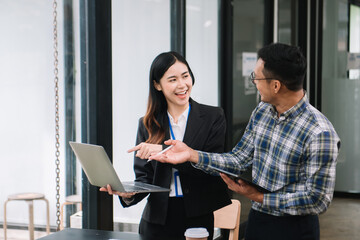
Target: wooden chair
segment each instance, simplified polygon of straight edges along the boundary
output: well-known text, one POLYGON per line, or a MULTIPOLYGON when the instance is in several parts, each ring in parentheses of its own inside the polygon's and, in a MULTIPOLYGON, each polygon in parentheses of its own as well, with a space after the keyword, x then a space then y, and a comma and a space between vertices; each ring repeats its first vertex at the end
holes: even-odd
POLYGON ((8 196, 8 197, 4 204, 4 239, 7 240, 7 203, 10 201, 23 201, 27 202, 29 210, 29 227, 28 225, 29 233, 29 238, 30 240, 34 240, 34 219, 33 206, 33 202, 37 200, 41 200, 46 202, 46 230, 47 234, 50 234, 50 227, 49 206, 49 201, 46 199, 44 194, 38 193, 18 193, 20 194, 15 194, 8 196))
POLYGON ((235 199, 232 199, 232 204, 231 204, 220 209, 214 212, 214 226, 215 228, 228 229, 230 230, 229 235, 229 240, 238 240, 239 236, 240 215, 241 211, 241 202, 235 199))

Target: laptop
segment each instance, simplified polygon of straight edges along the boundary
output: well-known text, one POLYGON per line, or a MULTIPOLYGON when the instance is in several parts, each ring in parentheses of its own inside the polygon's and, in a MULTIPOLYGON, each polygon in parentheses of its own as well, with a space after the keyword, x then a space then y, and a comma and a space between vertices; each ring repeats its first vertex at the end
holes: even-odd
POLYGON ((265 193, 270 193, 270 191, 258 185, 252 181, 252 167, 248 169, 244 172, 240 174, 235 174, 219 168, 212 166, 209 165, 209 169, 210 168, 214 170, 225 174, 235 181, 238 179, 240 179, 244 181, 248 184, 254 187, 259 191, 265 193))
POLYGON ((106 186, 109 183, 113 190, 121 192, 134 192, 138 193, 145 192, 169 192, 171 189, 160 187, 155 185, 138 182, 134 181, 128 182, 121 182, 110 160, 103 147, 101 146, 89 144, 73 142, 69 142, 70 145, 81 165, 90 183, 95 186, 102 187, 106 186))

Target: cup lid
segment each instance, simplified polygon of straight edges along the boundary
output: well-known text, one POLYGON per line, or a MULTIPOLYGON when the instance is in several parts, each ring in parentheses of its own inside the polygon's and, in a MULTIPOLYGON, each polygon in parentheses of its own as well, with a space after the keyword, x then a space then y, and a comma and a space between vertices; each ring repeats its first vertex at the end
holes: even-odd
POLYGON ((209 234, 206 228, 200 227, 198 228, 188 228, 185 232, 184 236, 186 237, 199 238, 208 237, 209 235, 209 234))

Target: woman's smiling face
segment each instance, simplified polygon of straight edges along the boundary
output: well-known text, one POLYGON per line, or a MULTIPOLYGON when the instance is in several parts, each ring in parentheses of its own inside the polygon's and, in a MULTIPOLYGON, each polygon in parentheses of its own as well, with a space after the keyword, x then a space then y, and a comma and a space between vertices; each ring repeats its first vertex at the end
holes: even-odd
POLYGON ((193 83, 191 76, 187 67, 184 63, 177 61, 165 72, 159 83, 154 82, 154 85, 157 90, 162 91, 165 97, 169 107, 181 107, 186 108, 188 105, 193 83))

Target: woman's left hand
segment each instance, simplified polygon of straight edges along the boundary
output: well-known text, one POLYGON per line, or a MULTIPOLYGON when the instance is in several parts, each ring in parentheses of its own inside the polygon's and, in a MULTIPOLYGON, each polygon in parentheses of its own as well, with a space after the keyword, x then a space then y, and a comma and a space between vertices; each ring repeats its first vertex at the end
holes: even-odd
POLYGON ((140 158, 143 159, 148 159, 151 154, 160 152, 162 149, 162 145, 158 144, 152 144, 143 142, 132 148, 127 151, 129 153, 134 151, 138 151, 137 152, 135 156, 140 158))
POLYGON ((108 184, 105 186, 100 188, 99 191, 106 192, 108 192, 109 195, 116 195, 126 199, 130 199, 137 193, 133 192, 120 192, 113 190, 112 189, 110 185, 108 184))

